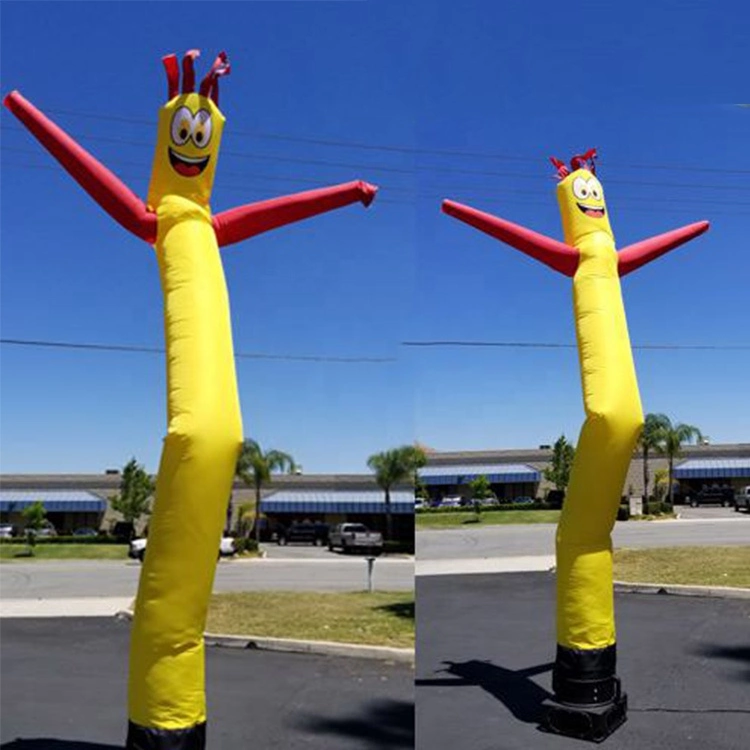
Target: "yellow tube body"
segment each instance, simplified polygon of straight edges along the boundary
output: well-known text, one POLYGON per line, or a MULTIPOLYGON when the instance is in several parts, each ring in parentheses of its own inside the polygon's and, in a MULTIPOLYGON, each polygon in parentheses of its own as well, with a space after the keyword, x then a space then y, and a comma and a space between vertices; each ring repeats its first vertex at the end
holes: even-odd
MULTIPOLYGON (((235 371, 228 296, 217 242, 207 203, 207 195, 179 189, 186 177, 165 177, 161 171, 170 167, 158 153, 150 193, 158 219, 156 249, 164 298, 167 381, 168 428, 157 477, 154 507, 149 524, 148 545, 137 595, 131 640, 128 698, 130 721, 139 726, 164 730, 180 730, 200 725, 206 720, 203 633, 226 512, 242 438, 242 427, 235 371)), ((160 145, 162 120, 169 126, 168 117, 160 117, 160 145)))
POLYGON ((643 417, 617 268, 617 256, 601 187, 590 172, 578 169, 559 184, 558 193, 566 241, 580 251, 580 262, 573 282, 574 310, 586 419, 580 434, 566 498, 557 533, 557 644, 576 650, 601 649, 615 644, 611 536, 626 475, 643 422, 643 417), (573 185, 577 179, 590 184, 590 191, 583 188, 574 193, 573 185))

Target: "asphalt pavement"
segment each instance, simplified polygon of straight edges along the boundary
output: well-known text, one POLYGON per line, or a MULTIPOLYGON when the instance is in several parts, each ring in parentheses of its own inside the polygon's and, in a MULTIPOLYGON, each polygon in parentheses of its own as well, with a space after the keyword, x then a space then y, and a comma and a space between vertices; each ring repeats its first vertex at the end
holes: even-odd
MULTIPOLYGON (((218 648, 207 648, 208 750, 236 750, 243 748, 298 750, 372 750, 414 747, 413 670, 407 665, 355 659, 218 648)), ((0 670, 3 676, 0 697, 0 750, 122 750, 127 716, 126 692, 129 625, 112 619, 58 620, 3 620, 0 626, 0 670)))
MULTIPOLYGON (((538 728, 543 702, 550 694, 552 662, 555 650, 554 608, 555 604, 554 575, 547 573, 516 573, 499 575, 424 576, 417 579, 417 749, 422 750, 570 750, 587 746, 581 741, 542 733, 538 728)), ((629 720, 602 744, 609 750, 684 750, 688 747, 715 750, 745 750, 750 734, 750 603, 746 600, 700 599, 662 595, 624 594, 616 596, 618 639, 618 672, 630 701, 629 720)))

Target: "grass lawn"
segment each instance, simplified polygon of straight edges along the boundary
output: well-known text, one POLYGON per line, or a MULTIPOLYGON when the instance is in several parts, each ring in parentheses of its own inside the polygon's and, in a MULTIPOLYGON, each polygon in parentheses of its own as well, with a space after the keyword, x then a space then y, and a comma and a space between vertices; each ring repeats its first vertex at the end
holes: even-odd
POLYGON ((269 592, 217 594, 211 598, 206 631, 215 634, 232 634, 354 643, 410 648, 414 648, 414 596, 413 592, 334 593, 269 592))
POLYGON ((691 585, 715 585, 750 588, 750 546, 682 547, 636 550, 621 549, 615 551, 614 558, 615 563, 614 574, 616 580, 633 582, 682 584, 691 585))
POLYGON ((435 529, 468 526, 473 527, 487 525, 539 523, 557 523, 560 515, 560 510, 486 510, 481 512, 478 522, 474 511, 441 513, 416 513, 416 529, 427 528, 435 529))
POLYGON ((94 559, 123 560, 127 559, 128 545, 112 544, 75 544, 37 544, 34 548, 34 557, 25 556, 27 549, 26 544, 0 544, 0 560, 9 561, 16 559, 23 561, 40 560, 79 559, 94 559))

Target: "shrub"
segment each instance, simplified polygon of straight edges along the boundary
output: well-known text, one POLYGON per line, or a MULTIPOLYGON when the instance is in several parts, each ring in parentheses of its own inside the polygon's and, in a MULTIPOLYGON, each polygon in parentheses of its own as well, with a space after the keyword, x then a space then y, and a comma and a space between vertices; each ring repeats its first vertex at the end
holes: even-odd
POLYGON ((238 554, 245 552, 257 552, 259 548, 258 542, 252 536, 247 536, 243 537, 238 537, 234 539, 234 544, 238 554))
POLYGON ((383 550, 384 553, 399 553, 412 554, 414 551, 414 541, 390 541, 384 541, 383 550))
MULTIPOLYGON (((123 544, 120 540, 114 537, 108 536, 87 537, 67 536, 44 537, 36 535, 35 539, 36 545, 63 544, 82 544, 86 545, 97 544, 123 544)), ((26 537, 15 537, 8 539, 0 539, 0 544, 26 544, 26 537)))
POLYGON ((621 504, 618 509, 617 516, 617 521, 626 521, 630 519, 630 509, 629 504, 621 504))

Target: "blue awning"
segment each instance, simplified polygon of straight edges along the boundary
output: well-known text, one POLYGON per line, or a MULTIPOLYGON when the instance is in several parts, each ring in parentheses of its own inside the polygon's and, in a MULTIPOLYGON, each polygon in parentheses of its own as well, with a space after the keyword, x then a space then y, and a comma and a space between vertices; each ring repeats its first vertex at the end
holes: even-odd
MULTIPOLYGON (((340 490, 336 491, 304 491, 282 490, 261 500, 261 511, 267 513, 300 513, 384 514, 386 509, 383 491, 340 490)), ((391 491, 391 513, 396 514, 414 514, 414 495, 411 491, 391 491)))
POLYGON ((463 485, 484 474, 491 484, 508 483, 535 483, 541 480, 540 472, 525 464, 459 464, 455 465, 429 465, 419 470, 419 477, 425 485, 463 485))
POLYGON ((19 512, 40 500, 47 512, 104 512, 107 507, 107 502, 93 493, 85 491, 26 491, 0 490, 0 512, 19 512))
POLYGON ((674 475, 676 479, 731 478, 750 478, 750 458, 738 458, 736 459, 691 459, 683 462, 675 468, 674 475))

